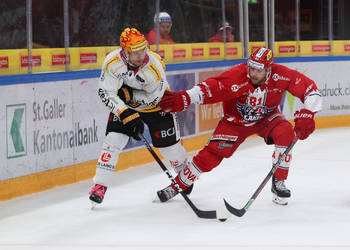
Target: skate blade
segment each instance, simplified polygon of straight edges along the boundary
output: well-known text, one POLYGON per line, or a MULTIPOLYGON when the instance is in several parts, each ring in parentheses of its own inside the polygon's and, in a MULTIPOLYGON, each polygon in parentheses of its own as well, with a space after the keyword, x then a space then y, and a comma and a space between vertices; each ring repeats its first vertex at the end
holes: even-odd
POLYGON ((284 206, 288 204, 288 198, 283 198, 279 197, 275 194, 274 193, 272 200, 275 204, 282 205, 284 206))

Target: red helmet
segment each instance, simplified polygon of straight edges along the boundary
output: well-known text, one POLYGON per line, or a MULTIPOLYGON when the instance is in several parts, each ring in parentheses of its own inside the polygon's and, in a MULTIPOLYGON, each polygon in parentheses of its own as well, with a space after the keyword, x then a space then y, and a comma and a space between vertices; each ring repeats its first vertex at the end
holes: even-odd
POLYGON ((260 47, 255 50, 252 53, 249 58, 248 62, 248 66, 251 67, 259 69, 265 69, 269 67, 270 67, 274 60, 273 53, 270 49, 264 47, 260 47))
POLYGON ((137 29, 133 28, 125 28, 120 37, 120 43, 121 47, 130 52, 134 52, 142 50, 146 48, 147 48, 147 41, 144 36, 144 35, 140 33, 137 29))

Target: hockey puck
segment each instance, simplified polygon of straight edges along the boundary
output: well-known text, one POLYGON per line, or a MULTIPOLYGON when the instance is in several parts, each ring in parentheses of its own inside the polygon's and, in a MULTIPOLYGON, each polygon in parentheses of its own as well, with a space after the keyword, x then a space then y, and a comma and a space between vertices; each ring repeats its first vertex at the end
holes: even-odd
POLYGON ((220 218, 222 219, 218 219, 219 221, 224 222, 228 219, 225 218, 220 218))

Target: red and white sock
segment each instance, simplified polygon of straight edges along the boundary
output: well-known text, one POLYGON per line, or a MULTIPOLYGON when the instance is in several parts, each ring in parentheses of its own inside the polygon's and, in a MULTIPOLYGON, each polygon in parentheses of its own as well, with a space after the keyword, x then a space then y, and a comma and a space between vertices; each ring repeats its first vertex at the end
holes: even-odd
POLYGON ((187 166, 184 167, 176 177, 175 179, 182 189, 185 190, 195 182, 199 177, 202 172, 193 162, 188 162, 187 166))
MULTIPOLYGON (((289 153, 281 163, 275 172, 274 175, 275 176, 277 180, 286 180, 288 175, 290 164, 292 159, 292 155, 291 150, 289 153)), ((286 150, 287 146, 281 146, 275 145, 275 149, 272 156, 272 160, 273 164, 275 164, 284 152, 286 150)))

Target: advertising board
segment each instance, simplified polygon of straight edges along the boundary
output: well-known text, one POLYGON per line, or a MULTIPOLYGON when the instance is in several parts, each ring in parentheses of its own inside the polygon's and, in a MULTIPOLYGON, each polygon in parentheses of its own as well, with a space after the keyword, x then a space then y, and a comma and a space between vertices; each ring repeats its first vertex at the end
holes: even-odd
MULTIPOLYGON (((1 85, 0 98, 0 135, 2 139, 0 145, 0 181, 73 165, 97 159, 105 134, 106 123, 109 113, 100 101, 96 91, 98 79, 96 77, 71 80, 51 80, 55 77, 51 77, 46 81, 31 83, 1 85)), ((315 81, 323 98, 323 110, 317 114, 317 117, 329 117, 350 115, 350 82, 347 76, 349 61, 316 61, 312 62, 288 62, 283 64, 306 75, 315 81)), ((208 133, 215 128, 222 114, 222 103, 207 105, 193 105, 186 111, 177 114, 182 137, 195 137, 201 134, 208 133)), ((175 91, 190 89, 194 84, 221 73, 229 67, 213 67, 198 70, 172 71, 167 76, 171 89, 175 91)), ((298 99, 287 93, 282 100, 280 107, 287 119, 293 119, 294 112, 300 108, 302 104, 298 99)), ((130 140, 125 150, 130 151, 140 148, 144 144, 130 140)), ((150 140, 148 132, 146 127, 146 137, 150 140)), ((57 75, 58 79, 62 73, 57 75)))
POLYGON ((74 164, 97 158, 99 153, 96 149, 100 147, 103 139, 108 114, 95 93, 96 89, 97 79, 85 79, 79 80, 37 83, 1 86, 1 108, 5 115, 1 117, 0 121, 2 125, 0 131, 2 138, 6 138, 0 148, 0 154, 7 158, 1 161, 0 180, 12 178, 74 164))

